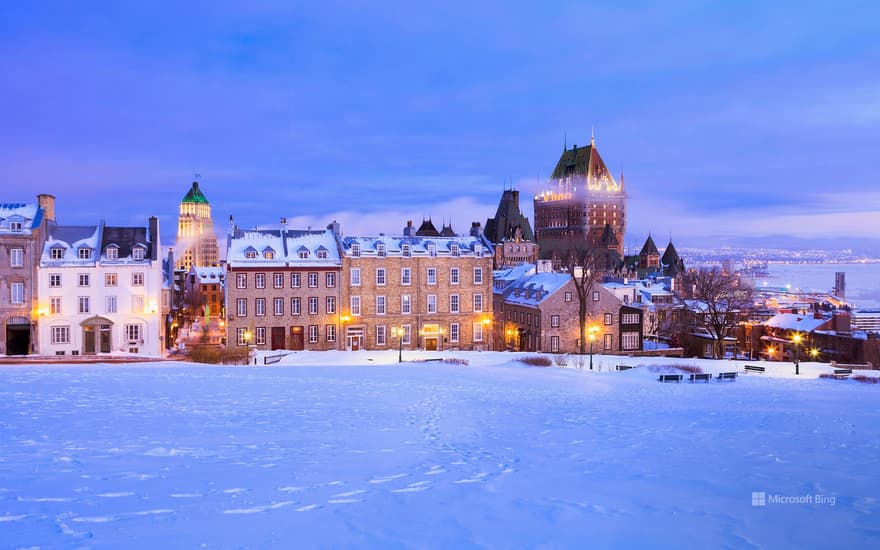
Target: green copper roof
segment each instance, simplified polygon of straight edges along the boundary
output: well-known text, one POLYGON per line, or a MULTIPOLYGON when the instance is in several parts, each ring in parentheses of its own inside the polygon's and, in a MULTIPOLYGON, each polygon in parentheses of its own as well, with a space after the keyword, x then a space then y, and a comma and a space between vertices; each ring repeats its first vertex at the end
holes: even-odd
POLYGON ((186 203, 201 203, 208 204, 208 201, 202 192, 200 191, 198 181, 193 182, 192 187, 186 194, 181 202, 186 203))

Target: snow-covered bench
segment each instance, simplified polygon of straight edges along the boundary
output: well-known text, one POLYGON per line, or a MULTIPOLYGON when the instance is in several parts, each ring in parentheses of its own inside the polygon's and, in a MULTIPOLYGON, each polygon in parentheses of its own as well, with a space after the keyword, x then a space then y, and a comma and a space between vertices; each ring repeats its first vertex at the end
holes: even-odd
POLYGON ((722 372, 717 375, 717 381, 731 380, 732 381, 736 379, 737 373, 735 372, 722 372))
POLYGON ((852 374, 852 369, 836 369, 838 368, 834 369, 834 375, 848 375, 852 374))
POLYGON ((765 372, 766 368, 762 366, 746 365, 745 364, 744 368, 746 372, 757 372, 761 373, 765 372))
POLYGON ((680 382, 683 378, 683 374, 660 374, 658 381, 663 382, 680 382))
POLYGON ((704 381, 708 383, 712 377, 710 373, 695 373, 689 375, 689 381, 693 383, 693 382, 698 381, 704 381))
POLYGON ((635 368, 634 367, 625 365, 616 365, 616 370, 619 371, 623 371, 631 369, 635 368))

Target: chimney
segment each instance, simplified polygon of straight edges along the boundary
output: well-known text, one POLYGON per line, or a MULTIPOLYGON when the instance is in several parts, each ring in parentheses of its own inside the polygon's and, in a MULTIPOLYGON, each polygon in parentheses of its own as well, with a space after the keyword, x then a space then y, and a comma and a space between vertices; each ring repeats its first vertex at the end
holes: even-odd
POLYGON ((149 238, 151 246, 151 252, 150 256, 152 261, 157 261, 159 257, 159 249, 160 245, 159 241, 158 218, 152 215, 149 219, 149 238))
POLYGON ((851 332, 851 318, 848 312, 835 312, 833 315, 833 329, 838 332, 851 332))
POLYGON ((821 320, 823 317, 820 311, 816 310, 815 312, 814 310, 814 319, 819 320, 821 320))
POLYGON ((287 230, 287 218, 285 217, 281 217, 280 220, 280 228, 283 233, 287 230))
POLYGON ((327 229, 332 230, 335 236, 336 235, 341 235, 341 226, 335 219, 332 223, 328 224, 327 229))
POLYGON ((481 223, 477 221, 473 222, 472 223, 469 235, 473 237, 479 237, 482 232, 482 230, 481 223))
POLYGON ((37 194, 38 204, 40 208, 44 209, 46 219, 50 221, 55 221, 55 197, 52 195, 43 193, 45 194, 37 194))

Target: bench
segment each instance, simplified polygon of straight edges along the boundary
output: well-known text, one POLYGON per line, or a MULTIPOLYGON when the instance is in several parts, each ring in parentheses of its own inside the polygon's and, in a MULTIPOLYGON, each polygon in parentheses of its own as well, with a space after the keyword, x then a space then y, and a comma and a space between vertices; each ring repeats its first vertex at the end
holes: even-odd
POLYGON ((765 372, 765 367, 762 366, 746 365, 745 364, 744 368, 746 372, 757 372, 761 373, 765 372))
POLYGON ((284 353, 271 356, 264 356, 263 361, 264 359, 264 365, 268 365, 277 363, 284 357, 288 355, 288 353, 284 353))
POLYGON ((704 381, 708 383, 711 379, 711 373, 695 373, 689 375, 689 381, 693 383, 693 382, 698 381, 704 381))
POLYGON ((660 374, 658 381, 661 382, 679 382, 683 379, 683 375, 679 374, 660 374))
POLYGON ((635 367, 624 365, 617 365, 616 368, 617 371, 623 371, 632 369, 635 367))
POLYGON ((848 375, 852 374, 852 369, 836 369, 838 368, 834 369, 834 375, 848 375))
POLYGON ((738 373, 734 372, 722 372, 717 375, 717 380, 721 381, 728 380, 734 381, 738 373))

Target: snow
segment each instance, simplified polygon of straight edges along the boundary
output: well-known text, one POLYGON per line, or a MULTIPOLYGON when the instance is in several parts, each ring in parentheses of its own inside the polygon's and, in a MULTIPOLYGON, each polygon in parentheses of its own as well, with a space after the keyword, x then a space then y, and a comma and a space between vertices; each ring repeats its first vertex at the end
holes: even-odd
POLYGON ((816 319, 812 314, 803 315, 787 313, 778 314, 763 323, 764 326, 784 329, 808 333, 829 322, 829 319, 823 318, 816 319))
POLYGON ((871 547, 880 542, 880 477, 879 385, 815 378, 829 366, 802 362, 800 380, 786 363, 594 356, 594 371, 573 368, 588 357, 567 357, 568 367, 528 368, 513 353, 403 353, 407 363, 398 364, 396 352, 297 352, 273 366, 219 367, 170 362, 133 365, 0 366, 0 540, 8 547, 340 547, 439 547, 630 546, 749 547, 802 546, 871 547), (687 364, 712 372, 740 370, 745 363, 767 366, 767 373, 740 375, 734 383, 659 384, 657 374, 687 364), (770 501, 773 495, 812 498, 814 503, 783 504, 770 501), (415 361, 429 358, 459 358, 470 365, 415 361), (752 506, 753 491, 767 493, 767 506, 752 506), (612 370, 618 363, 639 367, 623 372, 612 370))

